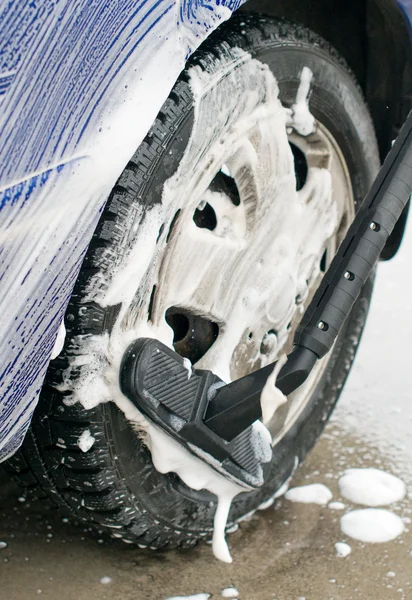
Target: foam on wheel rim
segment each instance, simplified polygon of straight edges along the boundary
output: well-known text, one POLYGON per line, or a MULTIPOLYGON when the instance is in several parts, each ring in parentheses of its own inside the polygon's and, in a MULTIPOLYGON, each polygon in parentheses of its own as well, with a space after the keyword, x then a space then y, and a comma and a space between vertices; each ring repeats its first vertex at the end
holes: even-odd
MULTIPOLYGON (((305 66, 314 73, 309 106, 315 119, 333 139, 347 166, 355 205, 361 201, 373 180, 378 164, 378 156, 372 124, 359 88, 344 62, 326 42, 308 30, 293 24, 264 17, 241 14, 219 28, 189 61, 145 140, 130 161, 110 196, 89 248, 66 315, 67 338, 63 353, 51 364, 31 428, 23 448, 7 465, 28 487, 40 486, 65 510, 79 519, 126 541, 157 548, 193 545, 198 539, 210 535, 214 512, 213 498, 207 493, 190 490, 173 474, 161 475, 154 469, 148 449, 120 410, 111 401, 86 410, 79 404, 69 406, 64 402, 69 392, 60 391, 72 355, 79 350, 80 336, 110 334, 121 309, 117 300, 102 306, 92 298, 97 285, 106 286, 110 281, 136 230, 145 220, 145 216, 159 204, 164 182, 173 176, 184 155, 194 124, 193 99, 187 71, 194 67, 202 72, 213 72, 224 64, 227 71, 239 49, 267 65, 278 82, 282 104, 291 107, 295 101, 302 71, 305 66), (86 429, 95 440, 87 453, 79 449, 78 440, 86 429)), ((233 504, 228 526, 275 494, 317 440, 336 402, 354 357, 367 314, 372 284, 368 281, 319 379, 311 390, 310 399, 276 445, 270 478, 262 490, 238 495, 233 504)), ((176 341, 191 351, 186 320, 195 318, 171 304, 169 315, 176 341)), ((224 166, 210 185, 226 189, 234 210, 242 208, 238 187, 233 185, 229 172, 224 166)), ((211 203, 206 213, 193 211, 193 224, 212 235, 219 217, 211 203)), ((208 342, 202 350, 211 348, 219 334, 219 320, 192 321, 208 342)), ((298 192, 305 188, 307 169, 301 150, 295 143, 294 157, 298 192)), ((166 226, 161 222, 153 233, 155 239, 171 239, 182 213, 175 212, 166 226)), ((268 325, 262 338, 254 341, 266 354, 271 351, 270 343, 277 332, 268 325)), ((145 307, 151 315, 156 307, 158 288, 151 284, 145 307)), ((84 373, 81 363, 69 372, 73 381, 79 381, 84 373)), ((245 331, 245 344, 253 339, 253 330, 245 331)))

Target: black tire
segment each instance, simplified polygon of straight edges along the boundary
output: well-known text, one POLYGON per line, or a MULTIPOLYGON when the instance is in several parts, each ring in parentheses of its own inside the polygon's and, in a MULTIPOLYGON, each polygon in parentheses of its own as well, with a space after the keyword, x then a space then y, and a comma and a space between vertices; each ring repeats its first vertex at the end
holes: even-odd
MULTIPOLYGON (((114 404, 106 403, 87 411, 79 405, 67 406, 63 403, 65 395, 53 386, 60 382, 76 336, 110 331, 117 314, 117 306, 104 308, 84 298, 91 275, 101 271, 109 279, 118 258, 126 249, 130 221, 141 202, 147 211, 159 200, 163 183, 175 172, 189 139, 193 116, 192 98, 186 69, 181 75, 148 135, 129 163, 112 192, 91 243, 66 314, 67 337, 63 354, 51 363, 31 427, 21 450, 7 464, 7 469, 15 474, 29 488, 40 485, 59 505, 78 519, 125 541, 155 548, 189 546, 211 533, 215 506, 210 494, 191 491, 174 475, 161 475, 153 467, 149 451, 114 404), (87 427, 96 440, 92 449, 85 454, 78 449, 77 440, 87 427)), ((314 75, 310 106, 312 114, 332 133, 348 165, 356 204, 362 200, 376 174, 378 154, 372 123, 357 83, 344 62, 324 40, 308 30, 293 24, 264 17, 243 15, 234 17, 211 36, 189 61, 188 68, 195 65, 204 70, 215 69, 216 57, 229 59, 233 48, 241 48, 269 66, 279 83, 281 99, 284 105, 293 105, 303 66, 309 66, 314 75)), ((260 491, 242 494, 233 502, 228 527, 275 494, 317 440, 338 398, 352 363, 366 319, 372 287, 371 279, 365 287, 346 324, 345 331, 337 341, 326 370, 303 414, 276 447, 270 478, 260 491)))

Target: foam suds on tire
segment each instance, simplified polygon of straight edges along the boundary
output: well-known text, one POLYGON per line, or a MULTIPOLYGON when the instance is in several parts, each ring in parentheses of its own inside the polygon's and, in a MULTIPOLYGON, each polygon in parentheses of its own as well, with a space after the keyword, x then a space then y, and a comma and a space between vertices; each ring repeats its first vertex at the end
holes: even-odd
POLYGON ((230 564, 232 560, 225 538, 225 531, 231 504, 234 497, 245 489, 240 486, 228 480, 218 473, 204 462, 192 455, 169 436, 158 428, 151 425, 148 429, 149 448, 150 448, 154 465, 159 472, 164 473, 175 472, 188 487, 197 490, 206 489, 217 496, 217 506, 214 519, 214 525, 212 547, 215 557, 230 564))
MULTIPOLYGON (((122 307, 110 336, 81 336, 78 351, 64 375, 64 382, 58 389, 72 391, 71 403, 79 401, 86 409, 106 401, 114 401, 139 431, 150 450, 155 468, 162 473, 175 472, 186 485, 195 490, 207 489, 217 497, 212 546, 215 557, 226 562, 233 562, 225 538, 225 531, 232 500, 245 489, 223 477, 207 464, 194 456, 165 433, 147 421, 136 408, 120 391, 118 379, 122 356, 130 342, 139 337, 154 337, 172 347, 172 331, 164 320, 156 325, 147 322, 133 329, 129 312, 139 281, 155 272, 153 255, 157 252, 158 232, 161 225, 170 221, 177 208, 189 198, 198 205, 201 200, 193 196, 188 176, 198 164, 200 153, 205 152, 206 144, 203 124, 212 118, 211 136, 225 132, 226 140, 215 139, 210 163, 225 164, 225 156, 237 154, 231 168, 241 169, 242 152, 249 153, 246 163, 256 158, 246 140, 252 127, 260 134, 263 145, 271 143, 272 154, 281 164, 278 174, 281 180, 274 187, 295 222, 293 237, 300 226, 311 233, 305 241, 305 264, 301 266, 286 294, 284 289, 285 329, 281 343, 287 339, 286 324, 296 308, 294 300, 299 291, 306 289, 323 252, 324 240, 331 236, 337 225, 337 210, 331 199, 331 179, 327 169, 310 169, 306 190, 298 198, 295 186, 293 160, 285 129, 294 127, 294 113, 299 116, 298 130, 306 135, 313 131, 314 121, 307 106, 311 72, 306 67, 302 72, 302 78, 295 104, 291 110, 284 109, 279 101, 277 83, 269 68, 239 49, 235 49, 237 68, 226 63, 224 73, 219 75, 228 87, 216 92, 217 74, 209 74, 196 67, 189 71, 194 101, 195 123, 189 144, 177 173, 165 184, 161 205, 147 212, 143 226, 134 234, 133 247, 118 268, 106 290, 106 296, 93 299, 103 306, 121 303, 122 307), (253 84, 253 91, 238 94, 235 116, 217 112, 215 108, 222 93, 236 88, 239 67, 253 84), (216 127, 218 118, 231 122, 231 127, 216 127), (75 378, 71 373, 82 365, 82 376, 75 378), (322 201, 322 219, 317 212, 316 203, 322 201), (309 216, 302 220, 303 210, 310 206, 309 216), (313 198, 315 189, 320 190, 320 201, 313 198), (239 140, 244 136, 243 150, 239 151, 239 140), (274 147, 270 140, 279 138, 274 147)), ((230 324, 231 335, 225 338, 226 348, 220 348, 220 361, 212 369, 227 382, 230 378, 229 363, 249 314, 268 309, 263 299, 271 300, 274 288, 270 280, 256 285, 252 279, 244 300, 235 305, 230 324)), ((281 268, 292 274, 297 270, 292 267, 299 251, 294 240, 278 233, 278 240, 272 269, 281 268)), ((262 399, 265 420, 269 420, 279 405, 287 400, 278 393, 271 377, 271 389, 267 388, 262 399)), ((197 236, 211 233, 197 230, 197 236)), ((188 281, 188 289, 198 282, 188 281)), ((270 246, 272 260, 274 247, 270 246)), ((190 218, 187 223, 194 227, 190 218)))

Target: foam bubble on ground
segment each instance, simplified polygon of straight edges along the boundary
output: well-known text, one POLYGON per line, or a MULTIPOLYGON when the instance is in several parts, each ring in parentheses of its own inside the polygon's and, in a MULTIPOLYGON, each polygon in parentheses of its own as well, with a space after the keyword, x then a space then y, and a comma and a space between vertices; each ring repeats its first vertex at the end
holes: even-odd
POLYGON ((337 501, 329 503, 328 508, 332 510, 341 510, 345 509, 345 504, 341 502, 337 501))
POLYGON ((7 542, 3 541, 0 541, 0 550, 3 549, 4 549, 8 546, 7 542))
POLYGON ((107 576, 102 576, 104 577, 100 578, 100 583, 103 584, 107 584, 111 583, 112 580, 111 577, 107 576))
POLYGON ((239 593, 237 589, 233 587, 229 587, 222 590, 221 595, 222 597, 227 598, 237 598, 239 595, 239 593))
POLYGON ((325 505, 333 498, 332 492, 324 484, 311 484, 292 488, 286 492, 285 497, 288 501, 303 503, 313 503, 321 505, 325 505))
POLYGON ((386 505, 402 500, 405 496, 406 491, 404 482, 399 478, 384 471, 374 468, 366 468, 348 469, 339 480, 339 488, 342 496, 354 503, 361 504, 372 507, 386 505))
POLYGON ((351 552, 351 546, 346 543, 342 542, 336 542, 335 545, 336 555, 339 557, 344 557, 348 556, 351 552))
POLYGON ((348 536, 359 541, 373 543, 383 543, 394 539, 403 533, 405 528, 402 519, 393 513, 385 509, 369 508, 365 509, 358 509, 345 514, 340 521, 340 526, 343 533, 348 536))

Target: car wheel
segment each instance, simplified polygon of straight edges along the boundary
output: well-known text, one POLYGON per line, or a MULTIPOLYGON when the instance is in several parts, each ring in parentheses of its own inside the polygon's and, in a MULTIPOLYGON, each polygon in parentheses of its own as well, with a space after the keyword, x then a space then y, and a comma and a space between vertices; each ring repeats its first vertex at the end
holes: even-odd
MULTIPOLYGON (((378 169, 378 153, 372 123, 359 87, 344 61, 322 38, 295 24, 264 17, 241 14, 219 28, 190 59, 142 145, 136 151, 112 191, 85 258, 65 319, 67 335, 63 352, 50 366, 30 430, 21 451, 7 465, 30 487, 39 484, 59 505, 82 521, 125 541, 154 548, 189 546, 212 532, 216 498, 207 492, 191 490, 174 473, 162 474, 154 469, 148 445, 126 400, 119 395, 117 379, 121 356, 129 341, 143 335, 160 338, 197 366, 213 370, 225 380, 234 379, 268 363, 290 349, 296 326, 378 169)), ((275 496, 319 436, 337 400, 353 360, 367 315, 373 280, 365 286, 332 351, 317 366, 306 384, 289 397, 269 425, 275 447, 270 476, 262 489, 237 495, 231 507, 228 528, 275 496)))

